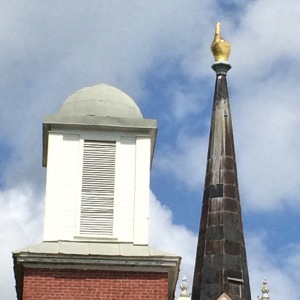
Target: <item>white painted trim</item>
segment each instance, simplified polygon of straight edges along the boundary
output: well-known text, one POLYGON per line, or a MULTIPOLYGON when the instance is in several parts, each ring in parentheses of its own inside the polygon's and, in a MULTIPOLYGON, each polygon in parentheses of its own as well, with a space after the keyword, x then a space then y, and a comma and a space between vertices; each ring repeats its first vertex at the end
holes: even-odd
POLYGON ((232 300, 231 296, 230 298, 226 293, 224 293, 218 298, 216 299, 219 300, 232 300))

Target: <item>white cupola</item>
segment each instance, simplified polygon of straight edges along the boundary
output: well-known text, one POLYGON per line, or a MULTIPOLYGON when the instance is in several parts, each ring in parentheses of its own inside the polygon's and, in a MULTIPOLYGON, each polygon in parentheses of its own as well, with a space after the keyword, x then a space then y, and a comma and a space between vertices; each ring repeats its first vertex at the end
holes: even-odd
POLYGON ((101 84, 81 89, 68 97, 57 114, 45 117, 43 128, 43 164, 47 170, 44 233, 44 241, 76 241, 81 240, 96 241, 100 240, 131 243, 141 245, 148 245, 148 223, 150 171, 157 131, 157 125, 156 120, 144 119, 141 112, 133 99, 118 89, 105 84, 101 84))

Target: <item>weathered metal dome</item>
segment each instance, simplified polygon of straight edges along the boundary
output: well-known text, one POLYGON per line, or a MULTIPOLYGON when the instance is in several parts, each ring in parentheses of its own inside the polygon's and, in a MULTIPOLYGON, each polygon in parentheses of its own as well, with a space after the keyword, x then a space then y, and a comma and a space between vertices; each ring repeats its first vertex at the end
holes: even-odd
POLYGON ((63 104, 58 113, 61 116, 97 116, 106 117, 129 118, 137 118, 142 119, 143 115, 134 100, 125 93, 116 88, 106 84, 99 84, 81 89, 69 96, 63 104))

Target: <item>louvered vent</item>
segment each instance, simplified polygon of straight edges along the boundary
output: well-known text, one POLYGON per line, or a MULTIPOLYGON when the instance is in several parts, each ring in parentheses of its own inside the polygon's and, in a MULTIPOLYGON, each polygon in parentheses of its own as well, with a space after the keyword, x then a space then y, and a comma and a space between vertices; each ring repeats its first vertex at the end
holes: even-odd
POLYGON ((113 220, 114 198, 115 166, 116 143, 114 142, 84 141, 83 166, 82 187, 81 200, 80 231, 80 234, 87 235, 91 235, 112 236, 113 232, 113 220))

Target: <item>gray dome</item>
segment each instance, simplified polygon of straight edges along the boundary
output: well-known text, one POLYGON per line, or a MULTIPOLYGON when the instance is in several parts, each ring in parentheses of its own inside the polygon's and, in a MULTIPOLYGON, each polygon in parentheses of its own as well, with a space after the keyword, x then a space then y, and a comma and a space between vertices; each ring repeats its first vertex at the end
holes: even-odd
POLYGON ((96 116, 107 117, 130 118, 143 118, 142 114, 139 108, 132 98, 120 90, 109 85, 105 84, 98 84, 93 86, 83 88, 69 96, 63 104, 58 113, 58 115, 65 116, 96 116))

